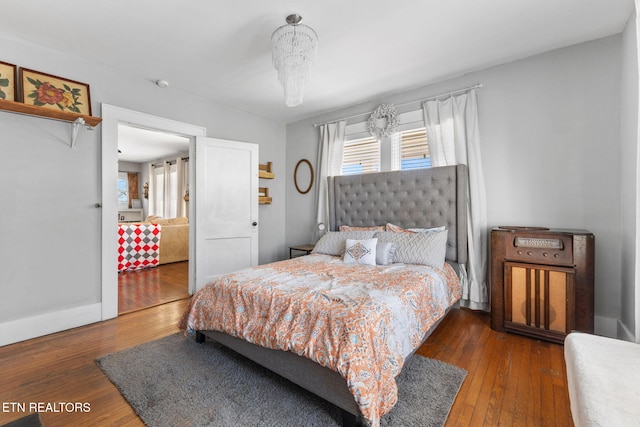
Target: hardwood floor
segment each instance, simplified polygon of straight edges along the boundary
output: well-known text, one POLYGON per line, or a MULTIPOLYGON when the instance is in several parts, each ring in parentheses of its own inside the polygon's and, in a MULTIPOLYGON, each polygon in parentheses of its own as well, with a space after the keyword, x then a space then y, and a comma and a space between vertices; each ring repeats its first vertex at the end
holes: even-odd
POLYGON ((188 261, 160 265, 156 267, 133 271, 125 271, 118 274, 118 313, 123 314, 149 307, 189 297, 188 288, 188 261))
POLYGON ((513 334, 499 333, 490 329, 490 319, 488 314, 459 309, 451 311, 417 353, 464 368, 468 373, 454 404, 445 427, 461 426, 573 426, 570 409, 563 346, 513 334))
POLYGON ((0 401, 4 405, 0 414, 0 425, 27 414, 13 411, 4 411, 6 403, 15 402, 32 403, 78 402, 90 404, 90 412, 47 412, 40 414, 43 426, 140 426, 144 425, 117 390, 94 362, 95 358, 178 332, 177 324, 188 304, 189 300, 181 300, 128 314, 106 321, 6 346, 0 348, 0 401))
MULTIPOLYGON (((3 405, 0 415, 0 425, 27 415, 10 409, 11 402, 29 403, 79 402, 90 404, 90 412, 44 412, 41 417, 44 426, 144 426, 131 408, 94 362, 95 358, 177 332, 176 326, 189 300, 181 300, 127 314, 114 319, 0 348, 0 400, 3 405)), ((572 426, 562 346, 515 335, 498 333, 490 329, 488 315, 454 308, 420 350, 420 354, 460 366, 469 371, 445 426, 572 426)))

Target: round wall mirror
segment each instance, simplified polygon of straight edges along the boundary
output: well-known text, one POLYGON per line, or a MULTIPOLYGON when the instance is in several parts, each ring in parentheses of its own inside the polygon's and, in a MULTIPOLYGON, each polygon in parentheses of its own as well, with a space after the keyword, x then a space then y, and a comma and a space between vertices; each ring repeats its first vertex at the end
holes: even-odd
POLYGON ((294 183, 296 188, 299 193, 304 194, 308 193, 312 187, 314 180, 314 173, 312 165, 307 159, 301 159, 296 165, 294 172, 294 183))

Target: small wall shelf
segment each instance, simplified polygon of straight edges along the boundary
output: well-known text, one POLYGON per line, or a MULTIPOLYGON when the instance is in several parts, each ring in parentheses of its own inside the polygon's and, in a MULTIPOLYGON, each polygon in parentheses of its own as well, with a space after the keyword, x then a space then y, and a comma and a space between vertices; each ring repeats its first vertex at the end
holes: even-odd
POLYGON ((259 204, 270 204, 272 203, 272 199, 269 195, 269 188, 265 187, 259 187, 259 193, 258 191, 259 199, 259 204))
POLYGON ((94 127, 101 123, 102 118, 75 113, 71 112, 59 111, 52 109, 38 106, 28 105, 20 102, 0 100, 0 110, 20 114, 40 117, 49 119, 70 122, 73 126, 73 130, 71 144, 71 148, 75 148, 78 129, 79 125, 85 125, 88 127, 94 127))
POLYGON ((259 178, 270 179, 274 179, 275 175, 272 170, 272 162, 268 162, 265 164, 259 164, 259 178))
MULTIPOLYGON (((265 164, 259 164, 259 178, 266 179, 274 179, 275 175, 272 168, 272 162, 268 162, 265 164)), ((269 187, 259 187, 259 204, 272 204, 272 199, 269 195, 269 187)))
POLYGON ((37 116, 57 120, 71 122, 75 122, 77 118, 82 118, 87 125, 94 127, 101 123, 102 118, 74 113, 70 112, 58 111, 51 109, 38 106, 29 105, 14 101, 0 100, 0 110, 22 114, 37 116))

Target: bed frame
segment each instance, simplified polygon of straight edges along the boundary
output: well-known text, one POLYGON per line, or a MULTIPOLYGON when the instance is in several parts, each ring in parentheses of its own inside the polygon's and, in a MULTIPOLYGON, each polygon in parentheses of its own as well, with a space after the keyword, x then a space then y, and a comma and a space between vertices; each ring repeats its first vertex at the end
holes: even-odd
MULTIPOLYGON (((467 168, 463 165, 407 171, 384 172, 359 175, 329 177, 330 230, 338 230, 341 225, 362 226, 384 225, 388 222, 407 228, 427 228, 445 225, 448 230, 446 259, 455 266, 467 262, 467 230, 466 226, 467 182, 467 168)), ((202 343, 206 336, 224 345, 335 405, 341 409, 343 425, 358 425, 360 411, 344 379, 338 373, 294 353, 264 348, 217 331, 198 331, 195 339, 202 343)), ((441 319, 425 335, 423 343, 439 323, 441 319)))

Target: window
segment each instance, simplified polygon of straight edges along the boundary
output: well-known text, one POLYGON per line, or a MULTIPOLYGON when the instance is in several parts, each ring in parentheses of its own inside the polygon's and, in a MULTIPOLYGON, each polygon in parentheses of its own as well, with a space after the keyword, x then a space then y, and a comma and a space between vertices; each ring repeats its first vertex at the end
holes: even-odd
POLYGON ((342 166, 342 175, 349 175, 366 173, 371 172, 375 172, 380 170, 380 143, 373 137, 362 138, 345 141, 342 166))
POLYGON ((342 174, 347 175, 381 171, 414 169, 431 167, 431 163, 422 109, 409 111, 399 114, 399 124, 396 133, 389 138, 385 138, 379 141, 372 137, 367 130, 366 121, 358 122, 347 125, 345 131, 345 140, 342 167, 342 174))
POLYGON ((127 209, 129 204, 128 174, 127 172, 118 172, 117 189, 117 200, 119 209, 127 209))
POLYGON ((426 127, 400 132, 400 169, 404 170, 408 169, 429 168, 431 167, 431 162, 429 152, 429 147, 427 142, 426 127))

